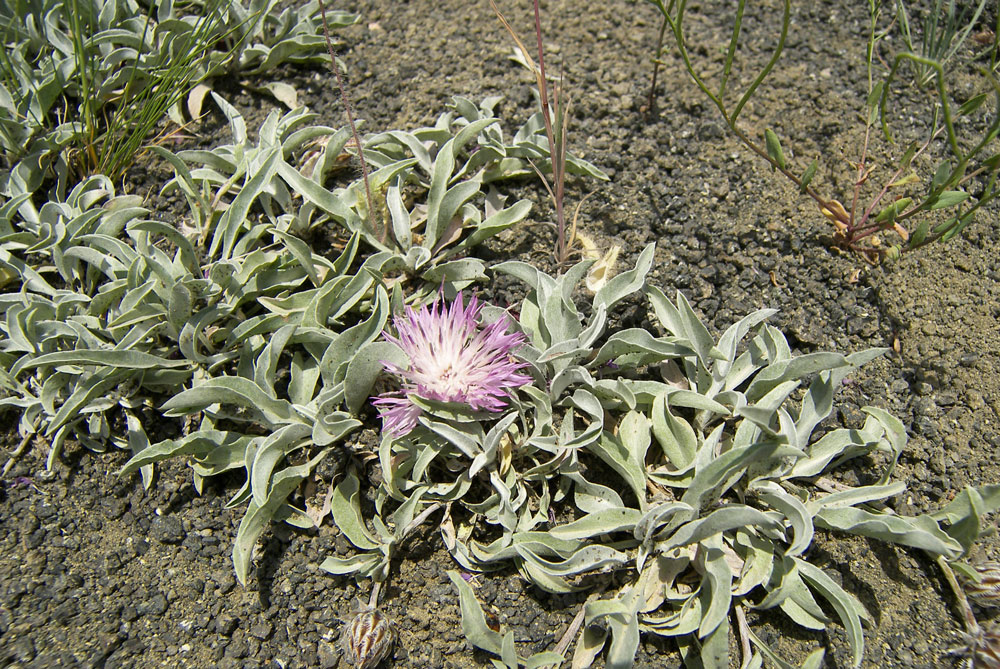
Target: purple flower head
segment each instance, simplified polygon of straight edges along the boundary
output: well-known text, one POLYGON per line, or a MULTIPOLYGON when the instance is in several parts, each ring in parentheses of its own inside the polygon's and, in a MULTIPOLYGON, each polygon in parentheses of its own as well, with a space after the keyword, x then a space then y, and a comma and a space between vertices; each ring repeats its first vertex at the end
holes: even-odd
POLYGON ((384 369, 400 378, 400 391, 383 394, 373 400, 383 422, 383 430, 395 436, 405 435, 415 427, 422 410, 409 399, 414 396, 429 400, 462 403, 477 411, 499 412, 507 406, 510 390, 531 382, 530 377, 517 372, 527 364, 516 362, 510 353, 525 341, 523 333, 506 333, 507 323, 502 318, 480 330, 477 326, 477 319, 482 306, 474 295, 466 308, 461 293, 446 309, 440 297, 429 309, 426 305, 415 311, 407 306, 404 315, 392 318, 397 337, 384 332, 385 339, 399 346, 409 359, 409 366, 405 369, 384 361, 384 369))

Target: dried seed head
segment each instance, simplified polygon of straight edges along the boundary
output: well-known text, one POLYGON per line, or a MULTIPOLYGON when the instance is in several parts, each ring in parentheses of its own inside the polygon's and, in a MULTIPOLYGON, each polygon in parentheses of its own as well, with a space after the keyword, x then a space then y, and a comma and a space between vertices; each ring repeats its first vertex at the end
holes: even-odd
POLYGON ((973 669, 1000 669, 1000 626, 992 625, 988 628, 981 630, 978 636, 971 641, 970 650, 969 666, 973 669))
POLYGON ((341 646, 349 661, 358 669, 373 669, 388 656, 395 641, 395 630, 390 620, 376 608, 362 610, 345 628, 341 640, 341 646))
POLYGON ((977 579, 964 579, 963 586, 967 597, 974 603, 984 608, 1000 607, 1000 562, 985 562, 972 566, 976 573, 977 579))

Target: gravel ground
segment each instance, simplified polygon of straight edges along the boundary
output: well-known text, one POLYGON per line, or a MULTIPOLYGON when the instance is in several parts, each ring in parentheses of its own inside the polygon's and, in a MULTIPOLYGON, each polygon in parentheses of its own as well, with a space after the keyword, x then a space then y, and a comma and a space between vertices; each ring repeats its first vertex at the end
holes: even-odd
MULTIPOLYGON (((774 321, 798 353, 888 346, 893 352, 860 371, 843 388, 832 424, 860 425, 864 404, 883 406, 902 420, 911 439, 894 476, 910 488, 890 505, 903 514, 935 509, 964 486, 1000 482, 1000 258, 997 207, 983 213, 964 237, 878 268, 829 247, 830 227, 813 206, 734 141, 671 57, 660 71, 657 114, 650 118, 646 97, 658 23, 650 5, 614 0, 595 6, 556 1, 543 6, 552 71, 562 67, 573 102, 572 149, 612 175, 610 184, 577 180, 568 186, 569 207, 594 190, 581 210, 580 227, 602 244, 623 244, 623 267, 651 240, 658 243, 651 281, 667 292, 680 288, 716 333, 755 308, 779 308, 774 321)), ((241 511, 224 508, 242 481, 222 476, 196 494, 188 468, 178 461, 160 468, 155 487, 145 492, 138 477, 117 477, 124 453, 93 454, 71 445, 50 475, 44 471, 45 445, 32 443, 0 487, 0 667, 346 667, 335 641, 359 591, 352 582, 322 573, 317 566, 327 555, 349 553, 349 544, 328 521, 312 533, 275 526, 262 540, 248 587, 237 585, 229 555, 241 511)), ((498 110, 512 131, 526 119, 533 103, 530 77, 507 59, 510 44, 486 3, 366 0, 347 8, 362 14, 362 23, 341 33, 356 111, 370 130, 417 127, 432 122, 454 94, 478 100, 488 95, 506 95, 498 110)), ((863 52, 864 8, 842 1, 810 3, 796 10, 787 52, 742 121, 755 135, 772 126, 796 165, 820 158, 817 185, 846 194, 863 129, 854 121, 864 101, 863 52)), ((865 667, 943 667, 957 663, 945 653, 956 644, 960 626, 940 575, 923 553, 821 533, 811 558, 862 600, 875 619, 867 633, 865 667)), ((460 630, 457 596, 444 571, 454 566, 431 527, 410 540, 385 594, 384 608, 403 631, 389 667, 490 667, 487 656, 471 650, 460 630)), ((561 637, 583 599, 544 594, 509 572, 479 578, 477 594, 529 652, 549 648, 561 637)), ((770 616, 752 619, 765 639, 793 661, 825 643, 829 667, 850 667, 845 634, 834 624, 828 635, 806 633, 770 616)), ((525 224, 508 231, 479 251, 484 260, 530 259, 551 272, 552 238, 545 227, 525 224)), ((336 85, 325 70, 284 69, 280 75, 327 124, 340 124, 336 85)), ((773 36, 764 18, 779 11, 769 5, 746 21, 750 62, 760 63, 773 36)), ((231 83, 221 89, 255 128, 273 104, 231 83)), ((681 664, 673 643, 649 639, 641 645, 636 667, 672 667, 681 664)), ((695 55, 721 63, 725 31, 704 22, 695 55)), ((217 112, 195 129, 202 145, 227 141, 225 122, 217 112)), ((551 207, 537 182, 511 186, 537 202, 530 219, 550 221, 551 207)), ((133 175, 132 187, 143 194, 170 174, 154 162, 133 175)), ((345 458, 328 458, 317 471, 319 498, 343 467, 345 458)), ((511 22, 528 37, 530 3, 502 3, 511 22)), ((841 475, 847 484, 871 477, 862 459, 841 475)), ((176 216, 176 201, 150 199, 163 216, 176 216)), ((704 2, 697 14, 721 17, 723 2, 704 2)), ((995 538, 977 548, 981 557, 1000 557, 995 538)), ((371 428, 352 437, 361 447, 377 439, 371 428)), ((924 118, 915 111, 908 131, 918 137, 924 118)), ((18 437, 8 433, 4 449, 17 449, 18 437)))

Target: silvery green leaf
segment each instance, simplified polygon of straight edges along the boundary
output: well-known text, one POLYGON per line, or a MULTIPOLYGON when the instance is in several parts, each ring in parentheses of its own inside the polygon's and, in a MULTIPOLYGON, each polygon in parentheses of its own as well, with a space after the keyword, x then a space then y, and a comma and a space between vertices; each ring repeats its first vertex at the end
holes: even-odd
MULTIPOLYGON (((309 202, 332 216, 340 224, 352 232, 359 232, 362 225, 361 219, 337 193, 326 190, 323 186, 312 180, 305 177, 297 170, 283 161, 276 165, 276 172, 289 186, 293 191, 301 195, 305 201, 309 202)), ((400 172, 416 161, 403 161, 395 165, 400 172)))
POLYGON ((277 330, 270 338, 257 358, 254 367, 254 383, 266 391, 269 396, 275 396, 274 383, 279 360, 287 344, 297 329, 297 325, 285 325, 277 330))
POLYGON ((572 660, 571 669, 588 669, 603 649, 608 635, 608 631, 604 626, 588 625, 584 630, 576 646, 572 660))
POLYGON ((649 364, 663 360, 679 357, 689 353, 689 349, 684 344, 653 337, 647 330, 636 328, 613 333, 601 347, 593 359, 587 365, 592 369, 599 367, 624 355, 636 353, 644 353, 643 364, 649 364))
POLYGON ((332 557, 328 557, 318 566, 323 570, 334 575, 367 574, 375 571, 384 558, 379 552, 364 552, 346 558, 332 557))
POLYGON ((976 512, 985 514, 994 512, 1000 509, 1000 484, 995 485, 987 485, 973 488, 968 486, 961 492, 948 504, 938 511, 930 514, 934 520, 955 525, 976 512))
MULTIPOLYGON (((365 320, 336 334, 322 356, 320 367, 324 382, 331 385, 346 380, 347 366, 357 351, 377 338, 384 328, 389 315, 388 298, 383 287, 377 286, 375 292, 371 312, 365 320)), ((407 362, 401 359, 402 351, 398 354, 393 353, 384 359, 403 365, 407 362)))
MULTIPOLYGON (((150 446, 149 440, 141 421, 132 412, 126 412, 127 435, 128 445, 134 456, 149 448, 150 446)), ((144 490, 149 490, 153 482, 153 468, 151 463, 140 467, 144 490)))
POLYGON ((223 214, 216 227, 209 250, 209 256, 215 257, 221 252, 220 259, 225 260, 231 257, 239 232, 247 223, 246 217, 252 205, 258 198, 274 175, 280 160, 280 149, 275 148, 270 150, 252 176, 243 185, 239 193, 223 214))
POLYGON ((885 435, 889 443, 892 454, 892 460, 880 478, 879 483, 886 484, 890 477, 906 444, 907 440, 905 428, 900 420, 883 409, 871 406, 861 408, 864 412, 873 417, 882 427, 885 431, 885 435))
POLYGON ((531 202, 527 200, 519 200, 509 207, 500 210, 476 226, 472 233, 453 247, 440 256, 444 258, 465 251, 498 234, 520 221, 531 211, 531 202))
POLYGON ((544 651, 531 655, 523 660, 526 669, 540 669, 552 667, 560 667, 565 660, 563 656, 553 651, 544 651))
POLYGON ((700 542, 708 538, 721 533, 742 527, 758 527, 771 530, 782 530, 781 524, 769 515, 754 508, 739 504, 728 504, 703 517, 683 524, 665 541, 660 544, 659 548, 664 551, 674 548, 700 542))
MULTIPOLYGON (((373 148, 378 149, 394 143, 401 147, 405 147, 404 151, 397 152, 393 155, 400 156, 405 152, 409 152, 416 160, 416 164, 425 174, 430 174, 433 165, 430 153, 427 148, 418 137, 411 133, 394 130, 369 137, 365 142, 366 153, 373 148)), ((392 149, 385 149, 391 152, 392 149)))
POLYGON ((252 499, 238 529, 233 550, 233 559, 235 571, 241 584, 245 585, 249 570, 252 551, 257 541, 279 509, 283 506, 288 497, 304 478, 310 474, 313 468, 327 453, 323 452, 302 465, 287 468, 275 474, 270 490, 263 505, 259 505, 252 499))
POLYGON ((685 407, 727 416, 731 415, 731 410, 724 405, 695 391, 680 389, 670 389, 666 391, 670 404, 673 406, 685 407))
MULTIPOLYGON (((215 448, 203 455, 195 455, 190 465, 195 475, 206 478, 239 468, 247 468, 256 452, 256 444, 260 438, 247 435, 239 435, 239 438, 229 443, 221 442, 215 448)), ((242 504, 250 498, 249 479, 246 479, 242 492, 247 495, 241 495, 238 503, 230 502, 225 507, 230 508, 242 504)))
POLYGON ((312 284, 317 287, 321 284, 320 278, 312 252, 308 245, 301 239, 278 229, 274 229, 272 233, 281 240, 290 253, 295 257, 299 264, 307 273, 312 284))
POLYGON ((582 539, 604 534, 620 531, 630 531, 640 519, 642 514, 638 510, 622 507, 615 509, 605 509, 592 513, 570 522, 553 527, 548 531, 552 536, 561 539, 582 539))
POLYGON ((574 502, 577 508, 586 513, 595 513, 600 511, 624 507, 624 503, 616 491, 608 487, 588 481, 577 471, 564 475, 574 482, 574 502))
POLYGON ((627 669, 633 666, 640 639, 638 616, 635 611, 623 616, 610 616, 607 621, 608 626, 611 633, 611 639, 605 659, 605 668, 610 669, 627 669))
POLYGON ((459 592, 463 632, 471 644, 496 655, 500 655, 503 641, 501 635, 488 627, 482 609, 471 588, 457 571, 450 570, 446 573, 459 592))
POLYGON ((620 410, 635 410, 638 404, 636 396, 631 390, 632 386, 626 379, 617 378, 598 380, 591 385, 591 391, 607 408, 615 411, 620 410))
POLYGON ((674 468, 681 470, 688 466, 694 459, 697 446, 697 438, 690 424, 676 417, 670 412, 667 393, 656 396, 653 402, 651 411, 652 431, 665 456, 674 468))
POLYGON ((343 305, 350 300, 357 301, 361 299, 373 280, 370 276, 366 277, 360 274, 354 277, 338 277, 325 283, 311 295, 311 298, 303 310, 301 324, 307 327, 328 327, 329 321, 337 318, 335 303, 343 305))
POLYGON ((974 542, 978 540, 982 531, 981 524, 982 517, 1000 508, 1000 486, 992 485, 973 488, 968 486, 945 507, 931 516, 935 521, 948 523, 947 533, 962 545, 964 553, 968 553, 974 542))
MULTIPOLYGON (((435 458, 443 452, 452 452, 443 439, 438 438, 429 440, 419 448, 418 453, 412 465, 412 470, 408 475, 410 482, 415 483, 424 482, 425 472, 435 458)), ((400 468, 399 475, 406 475, 406 472, 400 468)), ((470 465, 470 477, 472 469, 470 465)), ((477 458, 484 455, 480 454, 477 458)))
POLYGON ((304 405, 308 404, 315 395, 316 385, 320 376, 320 367, 315 359, 307 358, 297 351, 293 355, 290 367, 290 378, 288 388, 288 397, 293 404, 304 405))
POLYGON ((492 266, 492 271, 499 271, 514 277, 526 284, 537 292, 540 288, 542 281, 542 277, 551 280, 550 278, 545 276, 542 272, 530 264, 518 261, 507 261, 492 266))
POLYGON ((564 560, 556 561, 547 560, 536 554, 527 543, 517 542, 513 546, 518 555, 535 565, 548 574, 554 576, 566 576, 588 572, 604 567, 615 566, 626 563, 630 557, 626 554, 604 545, 588 545, 574 552, 571 556, 564 560))
POLYGON ((438 208, 434 213, 437 218, 433 218, 429 199, 428 204, 428 216, 425 228, 426 236, 424 244, 435 252, 440 251, 441 245, 448 241, 447 234, 455 223, 454 218, 463 216, 459 211, 465 203, 480 192, 482 182, 477 177, 456 184, 446 190, 438 203, 438 208))
POLYGON ((649 244, 642 251, 637 259, 635 268, 614 276, 597 291, 593 303, 595 308, 602 306, 609 310, 622 299, 642 289, 647 275, 652 266, 655 249, 655 244, 649 244))
POLYGON ((464 259, 445 262, 429 269, 421 274, 421 278, 430 284, 437 285, 444 283, 455 284, 456 288, 460 289, 472 282, 481 280, 485 278, 485 266, 480 260, 473 258, 464 258, 464 259))
POLYGON ((797 558, 775 554, 772 559, 772 572, 770 581, 766 586, 768 593, 754 608, 766 609, 778 606, 798 624, 810 629, 824 630, 828 619, 801 577, 797 558))
MULTIPOLYGON (((704 367, 708 367, 709 354, 713 351, 714 343, 704 326, 693 313, 687 301, 678 290, 677 295, 677 306, 672 305, 662 291, 654 286, 648 286, 646 290, 646 294, 662 327, 681 341, 687 342, 688 346, 695 352, 704 367)), ((722 354, 716 351, 721 359, 722 354)))
POLYGON ((231 445, 235 445, 238 449, 242 451, 251 437, 235 432, 212 430, 201 430, 177 439, 168 439, 156 443, 136 454, 125 464, 119 472, 119 476, 124 476, 138 470, 142 467, 181 455, 203 456, 217 448, 226 448, 231 445))
POLYGON ((679 610, 672 610, 668 615, 660 616, 646 615, 643 620, 643 627, 661 636, 669 636, 676 637, 678 644, 682 643, 685 636, 694 634, 699 627, 703 618, 703 611, 705 607, 705 597, 701 595, 700 590, 685 598, 679 610))
POLYGON ((406 208, 400 193, 399 181, 397 177, 396 185, 390 186, 386 192, 386 204, 391 218, 393 235, 401 250, 405 252, 410 251, 412 244, 412 235, 410 215, 406 208))
POLYGON ((807 443, 815 427, 832 412, 834 387, 829 373, 822 373, 810 384, 807 394, 803 399, 796 426, 796 443, 801 445, 807 443))
POLYGON ((233 404, 258 413, 271 424, 281 424, 302 421, 289 402, 269 396, 266 391, 249 379, 231 376, 223 376, 210 379, 190 389, 177 394, 160 407, 166 416, 181 416, 202 411, 215 404, 233 404))
POLYGON ((741 448, 728 451, 713 459, 705 466, 698 469, 696 475, 680 500, 696 509, 700 509, 708 503, 716 501, 723 491, 717 489, 735 472, 748 466, 752 463, 780 455, 782 451, 780 443, 771 441, 765 441, 741 448))
POLYGON ((928 514, 912 517, 876 513, 853 507, 827 507, 819 510, 814 519, 817 525, 826 529, 840 530, 857 535, 870 537, 892 543, 920 548, 934 555, 941 555, 950 560, 958 558, 964 551, 962 544, 940 529, 937 523, 928 514))
POLYGON ((304 424, 291 424, 283 427, 267 436, 258 448, 251 469, 251 489, 254 501, 261 507, 265 504, 269 493, 272 474, 275 468, 288 454, 301 446, 304 440, 310 436, 312 430, 304 424))
POLYGON ((421 424, 459 449, 470 461, 483 451, 481 445, 484 436, 482 427, 478 421, 456 422, 445 422, 432 420, 424 414, 419 419, 421 424))
POLYGON ((811 515, 815 516, 825 509, 846 508, 873 501, 879 501, 900 494, 906 490, 906 485, 900 481, 884 485, 873 485, 863 486, 825 495, 806 503, 806 507, 811 515))
POLYGON ((494 660, 494 666, 502 666, 506 669, 518 669, 520 663, 515 648, 513 631, 508 631, 504 636, 502 640, 501 653, 501 657, 502 663, 498 663, 494 660))
POLYGON ((544 591, 553 594, 569 594, 581 591, 582 587, 571 585, 567 579, 560 576, 551 574, 544 569, 529 561, 516 561, 517 568, 519 572, 524 579, 544 591))
POLYGON ((757 375, 745 393, 749 402, 756 402, 782 383, 799 379, 810 374, 842 367, 850 366, 850 362, 841 354, 825 352, 818 352, 795 357, 787 360, 775 361, 757 375))
POLYGON ((841 456, 850 456, 853 449, 856 453, 865 452, 874 448, 880 435, 867 435, 864 431, 841 429, 830 431, 806 449, 806 458, 799 458, 784 478, 809 477, 818 475, 825 470, 832 460, 841 456))
POLYGON ((632 490, 640 504, 640 508, 644 510, 646 506, 646 481, 643 463, 635 460, 631 451, 619 438, 604 431, 598 440, 588 444, 587 448, 596 455, 607 465, 621 476, 632 490))
POLYGON ((331 501, 331 512, 334 523, 349 541, 361 551, 370 551, 378 549, 380 544, 371 534, 365 525, 359 509, 359 481, 354 472, 350 470, 334 489, 331 501))
POLYGON ((498 119, 486 118, 470 123, 440 148, 432 166, 430 186, 428 194, 426 234, 428 245, 433 246, 441 238, 460 202, 454 202, 455 198, 447 198, 448 187, 454 172, 456 155, 466 144, 477 136, 481 130, 494 123, 498 119))
POLYGON ((577 340, 579 344, 582 348, 589 349, 593 346, 594 342, 604 333, 607 320, 607 308, 603 305, 597 305, 591 315, 589 322, 580 334, 577 340))
POLYGON ((724 617, 713 629, 709 636, 702 641, 699 657, 702 669, 726 669, 730 668, 729 643, 729 625, 728 618, 724 617))
POLYGON ((404 369, 408 366, 409 360, 405 353, 395 344, 391 342, 372 341, 366 344, 355 353, 348 364, 344 381, 345 406, 352 414, 357 414, 368 399, 376 380, 383 370, 385 362, 390 362, 404 369))
POLYGON ((763 537, 747 528, 736 530, 735 548, 745 562, 738 580, 733 589, 733 595, 738 597, 747 594, 754 588, 767 583, 771 576, 773 568, 775 547, 771 540, 763 537))
POLYGON ((136 350, 97 350, 79 349, 71 351, 63 351, 39 355, 32 359, 27 359, 17 367, 18 371, 35 367, 50 365, 57 368, 64 366, 76 367, 81 366, 95 366, 128 369, 141 369, 145 370, 161 368, 176 368, 188 366, 190 361, 182 360, 170 360, 136 350))
POLYGON ((147 220, 129 222, 126 228, 127 233, 134 239, 140 233, 166 237, 177 249, 177 253, 181 261, 182 266, 189 272, 194 273, 198 272, 199 265, 195 251, 189 240, 174 227, 159 221, 147 220))
POLYGON ((515 411, 511 411, 496 423, 489 431, 484 439, 482 444, 483 452, 475 456, 469 467, 469 477, 473 477, 484 467, 495 460, 496 452, 499 447, 502 440, 508 433, 509 428, 519 416, 515 411))
POLYGON ((693 517, 695 510, 686 504, 679 502, 666 502, 651 508, 634 523, 633 536, 648 549, 651 545, 655 535, 671 517, 678 513, 682 513, 689 517, 693 517))
MULTIPOLYGON (((450 402, 428 399, 415 394, 408 396, 409 400, 423 411, 425 415, 432 416, 456 423, 474 423, 478 425, 483 421, 496 418, 496 413, 485 410, 475 410, 466 403, 461 401, 450 402)), ((482 433, 481 426, 478 432, 482 433)))
MULTIPOLYGON (((541 352, 539 356, 533 361, 539 365, 543 365, 558 361, 571 361, 579 359, 590 353, 590 349, 581 347, 577 340, 564 340, 556 344, 541 352)), ((583 370, 585 374, 590 375, 582 367, 576 366, 575 369, 583 370)), ((560 392, 553 392, 553 396, 559 397, 560 392)), ((560 372, 565 371, 563 368, 560 372)))
POLYGON ((791 556, 801 555, 811 544, 814 532, 812 515, 799 499, 789 494, 776 484, 772 483, 766 487, 762 487, 757 491, 763 501, 783 514, 791 522, 793 533, 793 539, 784 554, 791 556))
POLYGON ((803 579, 829 602, 837 612, 845 628, 851 649, 855 668, 860 668, 863 657, 863 634, 861 624, 861 618, 869 619, 868 614, 854 596, 846 592, 819 568, 803 560, 795 558, 803 579))
POLYGON ((45 432, 46 436, 52 436, 59 430, 72 422, 79 421, 81 413, 90 403, 103 396, 113 387, 126 385, 135 372, 123 373, 119 370, 111 368, 101 368, 96 372, 83 378, 70 396, 62 405, 46 427, 45 432))

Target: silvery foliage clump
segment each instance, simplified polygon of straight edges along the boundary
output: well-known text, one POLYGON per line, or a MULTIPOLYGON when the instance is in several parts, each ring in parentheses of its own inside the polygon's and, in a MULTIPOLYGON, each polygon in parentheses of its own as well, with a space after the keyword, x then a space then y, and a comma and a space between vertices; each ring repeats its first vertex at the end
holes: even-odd
MULTIPOLYGON (((350 557, 329 557, 321 566, 328 571, 382 581, 389 576, 390 563, 415 523, 440 509, 442 541, 465 572, 491 571, 513 565, 532 584, 552 593, 610 589, 586 602, 584 630, 575 646, 574 666, 588 666, 603 652, 605 667, 631 667, 642 633, 675 638, 687 666, 729 667, 730 615, 749 609, 778 609, 803 628, 824 630, 832 609, 845 629, 855 666, 860 665, 863 651, 862 623, 870 618, 861 603, 808 558, 816 528, 876 538, 953 559, 963 554, 979 534, 980 516, 1000 506, 1000 487, 965 491, 938 514, 909 517, 894 514, 882 502, 906 490, 890 476, 907 439, 901 422, 880 408, 866 406, 863 426, 816 430, 832 412, 834 392, 857 367, 884 353, 878 348, 845 355, 824 352, 793 356, 782 333, 765 322, 773 310, 752 312, 714 340, 680 292, 674 301, 644 280, 653 262, 652 244, 641 252, 636 267, 613 278, 595 294, 585 314, 576 306, 577 286, 591 263, 582 262, 555 279, 522 262, 505 262, 493 268, 525 282, 529 292, 520 305, 519 327, 530 342, 519 352, 535 382, 517 389, 518 400, 504 414, 483 414, 458 404, 416 399, 423 410, 418 427, 401 438, 385 433, 378 451, 383 475, 370 520, 361 511, 359 478, 351 472, 337 485, 332 505, 333 520, 358 551, 350 557), (640 328, 610 329, 609 315, 623 298, 644 298, 664 335, 640 328), (883 468, 877 482, 852 488, 831 477, 843 462, 876 452, 883 468)), ((459 591, 465 632, 472 643, 498 656, 496 667, 543 666, 563 659, 551 650, 525 659, 517 654, 512 631, 502 635, 487 626, 472 588, 454 571, 451 578, 459 591)), ((749 666, 761 666, 763 657, 788 667, 745 626, 736 631, 755 650, 749 666)), ((507 317, 507 311, 487 306, 483 322, 507 317)), ((823 650, 812 654, 804 666, 819 667, 823 650)))
MULTIPOLYGON (((365 375, 349 372, 361 347, 378 335, 389 312, 388 296, 373 269, 356 255, 361 242, 355 235, 333 260, 317 254, 278 224, 238 225, 231 243, 206 256, 173 226, 153 219, 131 196, 115 196, 109 180, 97 176, 75 188, 67 202, 43 205, 37 226, 11 215, 15 199, 2 208, 0 258, 5 290, 0 296, 0 411, 20 413, 19 433, 48 443, 48 465, 52 466, 70 439, 99 452, 114 446, 134 452, 123 473, 140 470, 147 488, 152 482, 152 464, 179 455, 189 459, 199 491, 204 478, 235 469, 246 470, 246 483, 228 504, 248 504, 233 552, 238 576, 244 581, 255 540, 273 518, 311 527, 313 520, 286 500, 331 446, 361 424, 355 415, 370 391, 348 381, 365 375), (152 443, 149 435, 165 431, 179 436, 152 443)), ((260 193, 244 188, 242 218, 260 193)))
MULTIPOLYGON (((473 247, 526 218, 531 204, 525 199, 505 207, 505 198, 486 186, 500 180, 526 176, 531 170, 528 160, 544 161, 547 157, 530 122, 508 141, 493 110, 501 98, 488 98, 479 106, 456 96, 452 110, 441 114, 434 126, 411 131, 395 130, 372 135, 363 141, 364 153, 371 169, 369 185, 376 211, 370 214, 365 184, 351 167, 356 159, 349 154, 350 129, 311 125, 315 116, 302 108, 263 125, 258 145, 249 149, 245 124, 240 114, 219 96, 212 94, 230 121, 234 143, 209 150, 187 150, 174 155, 161 148, 157 151, 172 162, 178 174, 167 187, 177 187, 205 213, 195 221, 200 230, 211 229, 227 198, 239 191, 235 184, 252 168, 265 193, 263 203, 270 217, 274 206, 286 211, 301 197, 289 226, 302 234, 331 222, 358 236, 376 252, 372 264, 394 284, 396 277, 417 281, 407 299, 421 301, 446 284, 451 294, 484 277, 485 265, 477 258, 462 257, 473 247), (207 188, 218 193, 213 201, 198 194, 207 188), (353 178, 339 186, 345 172, 353 178)), ((582 159, 569 160, 582 173, 605 179, 606 175, 582 159)))
MULTIPOLYGON (((188 459, 199 491, 206 477, 243 469, 247 480, 228 505, 247 505, 232 554, 240 581, 247 579, 256 540, 273 519, 311 528, 317 520, 296 495, 299 485, 331 448, 363 423, 360 418, 388 351, 380 338, 391 312, 403 308, 402 289, 387 286, 383 272, 398 252, 385 250, 363 255, 363 231, 357 227, 327 258, 302 239, 318 224, 316 207, 294 189, 321 166, 334 164, 348 134, 309 124, 314 118, 305 108, 268 116, 252 142, 240 114, 220 97, 215 99, 228 117, 236 142, 216 149, 175 155, 161 148, 156 151, 173 166, 176 175, 163 189, 184 194, 190 214, 173 224, 152 218, 139 197, 117 195, 110 180, 100 175, 80 183, 63 201, 51 200, 36 211, 27 192, 0 202, 0 412, 20 414, 19 433, 46 442, 51 468, 70 439, 98 452, 116 446, 134 454, 121 473, 141 472, 146 487, 153 483, 153 465, 174 456, 188 459), (201 161, 201 167, 188 169, 188 161, 201 161), (165 430, 172 438, 152 439, 165 430)), ((312 182, 326 193, 324 202, 351 221, 363 220, 355 185, 333 191, 312 182)))
MULTIPOLYGON (((37 191, 45 178, 56 177, 56 195, 62 199, 72 186, 65 148, 96 143, 100 129, 88 126, 86 119, 111 119, 125 111, 121 103, 125 91, 141 100, 144 86, 156 86, 161 78, 189 87, 211 76, 241 72, 260 74, 286 63, 328 62, 317 1, 277 12, 278 0, 256 0, 245 5, 239 0, 208 0, 194 13, 170 0, 156 3, 153 14, 134 0, 45 0, 35 3, 3 3, 0 7, 0 25, 4 38, 0 67, 0 153, 3 159, 0 174, 0 191, 9 196, 37 191), (170 70, 180 61, 186 71, 176 75, 170 70)), ((333 10, 327 14, 331 30, 353 24, 358 16, 333 10)))

